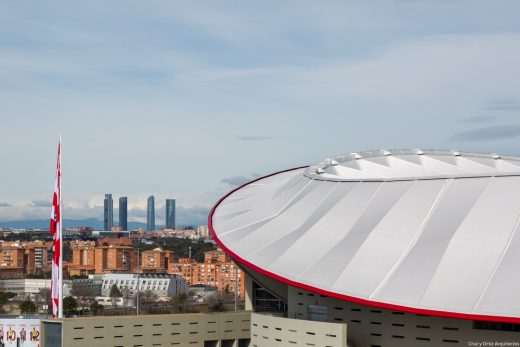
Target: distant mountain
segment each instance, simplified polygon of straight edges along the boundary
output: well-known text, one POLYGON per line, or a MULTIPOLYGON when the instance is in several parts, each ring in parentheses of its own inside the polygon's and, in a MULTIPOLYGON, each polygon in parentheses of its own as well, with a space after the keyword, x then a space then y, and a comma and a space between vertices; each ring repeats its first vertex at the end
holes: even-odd
MULTIPOLYGON (((0 221, 0 228, 25 229, 49 229, 49 219, 43 219, 41 220, 32 220, 10 221, 0 221)), ((89 219, 83 219, 79 220, 69 219, 64 219, 64 224, 63 224, 65 228, 83 227, 90 227, 96 230, 103 230, 104 224, 102 219, 91 218, 89 219)), ((129 229, 134 230, 138 229, 141 227, 146 227, 146 223, 132 222, 128 222, 129 229)), ((158 225, 157 227, 162 227, 158 225)))

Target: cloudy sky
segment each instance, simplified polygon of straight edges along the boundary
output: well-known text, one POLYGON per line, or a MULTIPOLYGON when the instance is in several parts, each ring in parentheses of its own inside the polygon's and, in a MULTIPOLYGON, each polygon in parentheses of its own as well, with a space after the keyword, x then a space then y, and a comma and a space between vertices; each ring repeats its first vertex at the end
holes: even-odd
POLYGON ((130 220, 143 221, 147 195, 155 194, 159 224, 163 222, 164 198, 177 198, 180 223, 203 223, 209 206, 233 186, 258 175, 318 161, 330 155, 378 148, 432 148, 470 150, 520 155, 520 1, 395 0, 391 1, 209 1, 78 1, 66 4, 52 1, 3 1, 0 12, 0 118, 1 140, 0 221, 48 218, 58 136, 63 136, 63 181, 66 218, 102 217, 103 193, 129 197, 130 220))

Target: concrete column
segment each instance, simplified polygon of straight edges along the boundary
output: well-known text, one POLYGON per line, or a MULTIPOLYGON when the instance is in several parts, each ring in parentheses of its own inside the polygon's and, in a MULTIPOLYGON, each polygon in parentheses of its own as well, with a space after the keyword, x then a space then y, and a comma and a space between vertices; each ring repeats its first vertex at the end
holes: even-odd
POLYGON ((245 310, 253 310, 253 282, 251 277, 245 272, 242 273, 245 278, 245 310))

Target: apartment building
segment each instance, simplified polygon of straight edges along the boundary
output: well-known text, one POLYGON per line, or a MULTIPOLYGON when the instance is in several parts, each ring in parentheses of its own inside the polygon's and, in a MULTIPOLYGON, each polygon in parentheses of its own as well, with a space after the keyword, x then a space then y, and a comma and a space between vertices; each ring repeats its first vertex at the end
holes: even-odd
POLYGON ((202 284, 217 287, 220 292, 227 293, 234 293, 237 286, 239 296, 243 299, 245 289, 242 271, 236 265, 229 257, 226 253, 220 250, 210 251, 204 253, 205 257, 203 263, 197 263, 194 259, 186 258, 180 258, 176 263, 172 263, 168 270, 169 273, 181 276, 187 279, 189 285, 193 285, 202 284))
POLYGON ((142 251, 140 255, 140 272, 166 272, 170 264, 173 262, 174 252, 161 249, 162 248, 157 248, 150 250, 142 251))
POLYGON ((133 247, 129 244, 129 240, 123 241, 116 239, 101 239, 96 246, 96 241, 75 241, 71 242, 72 254, 72 262, 69 266, 69 275, 82 275, 99 274, 115 272, 132 272, 136 267, 137 258, 133 247))
POLYGON ((0 278, 22 278, 24 275, 40 273, 48 269, 47 256, 50 245, 51 244, 39 241, 34 242, 2 242, 0 245, 0 278))

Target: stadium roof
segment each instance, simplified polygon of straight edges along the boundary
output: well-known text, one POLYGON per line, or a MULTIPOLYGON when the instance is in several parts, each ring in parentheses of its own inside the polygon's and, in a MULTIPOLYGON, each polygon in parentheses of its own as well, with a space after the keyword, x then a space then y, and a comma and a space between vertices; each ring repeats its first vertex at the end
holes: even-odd
POLYGON ((520 158, 452 151, 386 150, 355 153, 328 159, 312 166, 293 169, 263 177, 238 188, 221 199, 212 210, 209 217, 210 229, 217 243, 233 257, 254 270, 291 285, 341 299, 386 308, 425 314, 468 319, 520 322, 520 278, 518 274, 520 257, 520 158))

